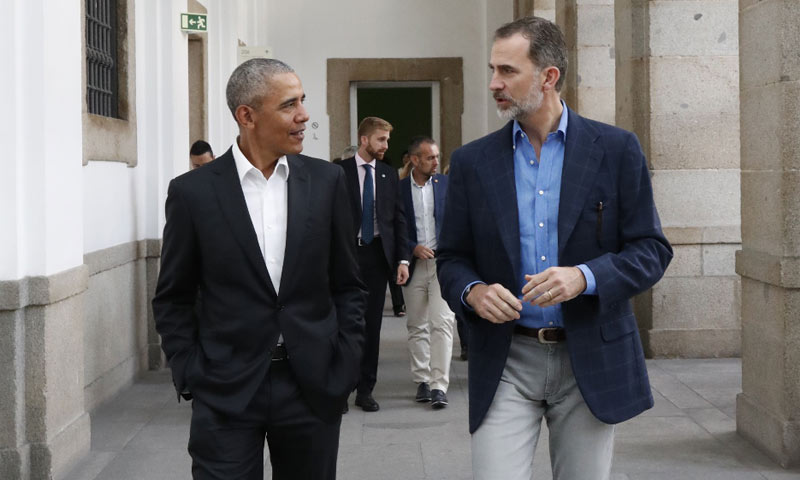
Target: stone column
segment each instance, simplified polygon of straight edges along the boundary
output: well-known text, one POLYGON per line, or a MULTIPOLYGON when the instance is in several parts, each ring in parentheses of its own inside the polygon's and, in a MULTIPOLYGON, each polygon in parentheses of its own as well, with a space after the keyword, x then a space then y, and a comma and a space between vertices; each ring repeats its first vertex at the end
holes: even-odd
POLYGON ((786 467, 800 465, 800 135, 800 55, 797 48, 800 43, 800 3, 794 0, 740 0, 740 36, 742 164, 742 250, 737 253, 736 270, 742 277, 742 392, 737 399, 737 431, 786 467))
POLYGON ((583 116, 610 124, 615 124, 615 73, 614 0, 562 0, 557 3, 556 20, 564 32, 569 50, 569 65, 562 95, 568 105, 583 116))
POLYGON ((533 14, 535 15, 549 20, 555 22, 556 18, 556 0, 533 0, 533 14))
POLYGON ((83 296, 89 278, 83 262, 83 222, 81 116, 81 14, 73 3, 54 0, 15 0, 6 3, 4 11, 11 20, 0 35, 0 53, 11 74, 0 77, 0 100, 4 113, 0 119, 0 142, 5 150, 0 165, 0 282, 0 478, 30 480, 57 478, 90 449, 89 415, 84 410, 83 296))
POLYGON ((650 291, 636 299, 636 309, 646 353, 651 356, 706 357, 739 355, 740 348, 740 281, 734 270, 734 253, 740 242, 738 21, 736 0, 688 0, 679 2, 658 0, 617 0, 615 4, 617 67, 616 92, 616 124, 637 133, 651 168, 655 195, 664 230, 675 250, 675 256, 664 278, 650 291))

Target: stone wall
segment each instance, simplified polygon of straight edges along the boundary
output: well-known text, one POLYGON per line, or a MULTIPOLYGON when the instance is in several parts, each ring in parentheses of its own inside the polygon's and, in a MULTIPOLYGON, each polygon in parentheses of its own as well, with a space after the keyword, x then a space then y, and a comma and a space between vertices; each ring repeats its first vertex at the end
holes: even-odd
POLYGON ((646 353, 650 356, 707 357, 740 355, 740 281, 734 270, 734 254, 740 243, 738 47, 738 20, 735 0, 690 0, 680 2, 659 0, 620 0, 615 3, 617 59, 617 124, 637 132, 650 165, 655 196, 665 233, 675 249, 675 257, 663 280, 635 302, 646 353))
POLYGON ((44 479, 56 477, 89 451, 90 435, 89 417, 85 412, 83 402, 83 320, 85 293, 88 283, 87 269, 83 266, 50 276, 30 277, 17 281, 0 281, 0 403, 3 407, 0 411, 0 479, 44 479))
POLYGON ((90 272, 89 287, 85 296, 85 318, 83 326, 85 347, 84 352, 84 402, 86 411, 90 411, 131 383, 139 371, 151 368, 159 368, 164 365, 158 337, 150 320, 152 316, 150 303, 157 278, 157 270, 148 269, 148 262, 158 262, 159 241, 140 241, 116 246, 86 255, 85 260, 90 272))
POLYGON ((737 399, 737 430, 784 466, 800 466, 800 320, 800 135, 800 57, 798 47, 800 43, 800 2, 793 0, 740 0, 741 129, 742 135, 742 249, 737 256, 736 270, 742 277, 742 392, 737 399))

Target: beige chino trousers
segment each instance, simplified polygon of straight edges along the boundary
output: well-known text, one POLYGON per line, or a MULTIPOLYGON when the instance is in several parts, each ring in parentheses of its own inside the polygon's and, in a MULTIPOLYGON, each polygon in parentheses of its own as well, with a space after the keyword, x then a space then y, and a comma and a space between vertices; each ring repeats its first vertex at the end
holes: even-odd
POLYGON ((412 378, 415 383, 429 383, 431 389, 439 389, 446 393, 449 383, 449 372, 452 353, 455 316, 442 297, 434 259, 415 259, 415 268, 410 281, 403 288, 403 295, 405 299, 409 349, 412 378))

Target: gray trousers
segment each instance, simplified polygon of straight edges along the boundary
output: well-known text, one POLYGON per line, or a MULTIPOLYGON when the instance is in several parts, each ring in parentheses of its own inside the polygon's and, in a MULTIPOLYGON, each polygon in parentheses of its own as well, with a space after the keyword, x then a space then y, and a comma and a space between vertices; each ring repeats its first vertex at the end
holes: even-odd
POLYGON ((548 422, 551 464, 555 480, 607 480, 610 475, 614 438, 614 426, 603 423, 593 416, 586 405, 575 381, 565 343, 551 344, 540 344, 537 339, 519 335, 513 335, 508 359, 495 396, 486 416, 478 429, 472 436, 472 454, 474 480, 530 480, 535 477, 532 464, 543 417, 548 422))

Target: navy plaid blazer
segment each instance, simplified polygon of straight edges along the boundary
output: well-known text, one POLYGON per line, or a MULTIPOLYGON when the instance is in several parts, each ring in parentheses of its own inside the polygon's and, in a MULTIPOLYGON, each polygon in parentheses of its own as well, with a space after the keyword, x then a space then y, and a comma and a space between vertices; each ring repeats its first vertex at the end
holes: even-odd
MULTIPOLYGON (((413 274, 417 257, 413 256, 413 251, 418 243, 415 214, 412 193, 412 175, 410 174, 399 182, 399 186, 403 200, 406 219, 406 224, 408 232, 408 249, 411 259, 409 267, 409 283, 413 274)), ((444 212, 445 200, 448 179, 446 175, 437 173, 432 178, 432 184, 434 195, 434 207, 435 233, 437 240, 437 244, 441 231, 442 219, 444 212)))
MULTIPOLYGON (((561 305, 567 345, 578 386, 591 412, 601 421, 612 424, 627 420, 654 405, 642 348, 629 299, 653 286, 662 276, 672 257, 672 249, 662 232, 654 201, 648 168, 638 140, 632 132, 584 118, 569 110, 558 219, 559 266, 588 265, 596 278, 598 295, 581 295, 561 305)), ((497 325, 482 319, 461 303, 462 291, 472 282, 498 283, 516 293, 520 276, 520 234, 512 146, 512 121, 501 129, 460 148, 452 154, 445 213, 437 253, 437 267, 443 295, 453 311, 469 320, 469 368, 470 432, 475 432, 490 407, 506 362, 515 321, 497 325)))

